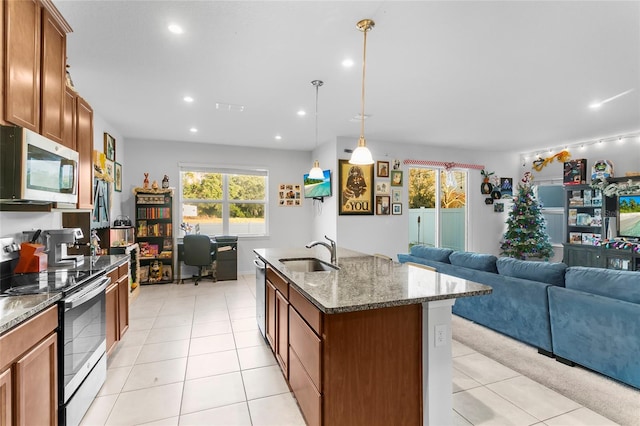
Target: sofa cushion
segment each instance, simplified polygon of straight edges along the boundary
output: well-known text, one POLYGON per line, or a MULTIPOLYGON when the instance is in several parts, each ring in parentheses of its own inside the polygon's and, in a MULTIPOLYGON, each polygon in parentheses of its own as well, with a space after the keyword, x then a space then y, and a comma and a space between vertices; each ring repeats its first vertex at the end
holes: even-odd
POLYGON ((453 251, 452 249, 431 247, 423 245, 413 245, 410 250, 410 254, 414 256, 421 257, 426 259, 445 263, 449 263, 449 256, 453 251))
POLYGON ((601 268, 583 267, 568 267, 565 277, 566 287, 572 289, 634 303, 640 304, 640 272, 634 271, 625 271, 601 268))
POLYGON ((468 252, 454 251, 449 256, 449 260, 452 265, 464 267, 472 269, 495 273, 497 272, 496 263, 497 257, 493 255, 468 252))
POLYGON ((541 282, 558 286, 565 286, 565 272, 568 266, 563 263, 556 263, 533 261, 528 261, 516 259, 508 257, 502 257, 497 260, 496 266, 499 274, 507 276, 541 282))

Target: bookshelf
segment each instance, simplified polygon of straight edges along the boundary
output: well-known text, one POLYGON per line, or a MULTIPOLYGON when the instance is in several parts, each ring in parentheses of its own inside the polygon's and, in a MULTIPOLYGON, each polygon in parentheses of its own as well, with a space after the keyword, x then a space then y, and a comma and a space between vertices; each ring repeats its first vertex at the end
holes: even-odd
POLYGON ((173 189, 144 189, 135 189, 136 240, 139 246, 139 255, 140 265, 139 278, 140 284, 156 284, 169 283, 173 281, 174 248, 173 239, 173 189))
POLYGON ((611 248, 611 244, 602 244, 607 238, 608 225, 612 227, 612 235, 616 236, 617 206, 617 197, 606 197, 600 190, 594 189, 587 185, 565 185, 565 239, 563 245, 564 262, 569 266, 584 266, 636 271, 640 270, 640 253, 635 253, 630 250, 611 248))

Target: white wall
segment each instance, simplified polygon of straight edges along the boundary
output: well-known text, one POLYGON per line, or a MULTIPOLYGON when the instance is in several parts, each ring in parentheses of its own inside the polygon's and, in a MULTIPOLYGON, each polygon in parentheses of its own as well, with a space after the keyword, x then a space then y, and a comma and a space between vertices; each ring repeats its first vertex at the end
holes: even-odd
MULTIPOLYGON (((171 187, 175 188, 174 203, 179 202, 179 163, 204 164, 211 166, 266 168, 269 173, 269 238, 241 238, 238 243, 238 273, 254 273, 253 258, 253 248, 302 246, 311 240, 312 232, 312 202, 304 199, 301 207, 278 207, 278 185, 283 183, 302 184, 304 174, 308 172, 312 164, 310 152, 261 149, 174 141, 129 140, 125 148, 127 166, 123 171, 123 188, 122 197, 123 213, 135 220, 133 188, 142 186, 145 172, 148 172, 150 181, 156 180, 160 183, 164 175, 168 175, 171 187)), ((179 229, 180 218, 175 213, 179 210, 174 205, 174 229, 179 229)))
MULTIPOLYGON (((402 163, 403 179, 402 195, 403 199, 403 214, 384 216, 337 216, 339 245, 367 253, 382 253, 395 259, 397 254, 407 252, 409 243, 407 206, 408 198, 408 167, 402 163)), ((368 140, 367 145, 372 152, 374 160, 391 161, 398 159, 402 162, 406 159, 425 160, 464 163, 483 165, 498 176, 514 178, 514 182, 519 180, 518 155, 511 153, 476 151, 461 151, 456 149, 436 148, 424 146, 368 140)), ((485 195, 480 193, 481 176, 479 170, 469 170, 468 205, 469 209, 468 242, 467 250, 477 252, 499 254, 499 242, 505 229, 506 213, 494 213, 493 206, 484 204, 485 195)), ((348 138, 338 138, 336 157, 347 160, 350 154, 344 152, 344 149, 355 149, 357 140, 348 138)), ((337 158, 333 166, 337 169, 337 158)))

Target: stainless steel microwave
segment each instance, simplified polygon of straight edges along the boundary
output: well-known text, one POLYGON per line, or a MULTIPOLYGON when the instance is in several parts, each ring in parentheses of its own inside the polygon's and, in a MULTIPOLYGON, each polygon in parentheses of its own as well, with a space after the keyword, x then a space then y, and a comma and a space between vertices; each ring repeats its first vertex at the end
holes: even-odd
POLYGON ((17 201, 53 202, 69 204, 77 204, 79 153, 27 129, 11 126, 0 126, 0 201, 17 201))

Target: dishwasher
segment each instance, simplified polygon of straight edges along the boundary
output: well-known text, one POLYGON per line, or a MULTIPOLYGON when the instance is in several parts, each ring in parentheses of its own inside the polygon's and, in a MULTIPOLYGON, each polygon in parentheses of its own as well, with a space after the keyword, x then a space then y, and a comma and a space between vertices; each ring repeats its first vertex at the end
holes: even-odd
POLYGON ((266 293, 265 295, 266 287, 266 265, 258 256, 254 260, 254 264, 256 268, 256 318, 260 332, 264 338, 266 338, 265 325, 266 293))

